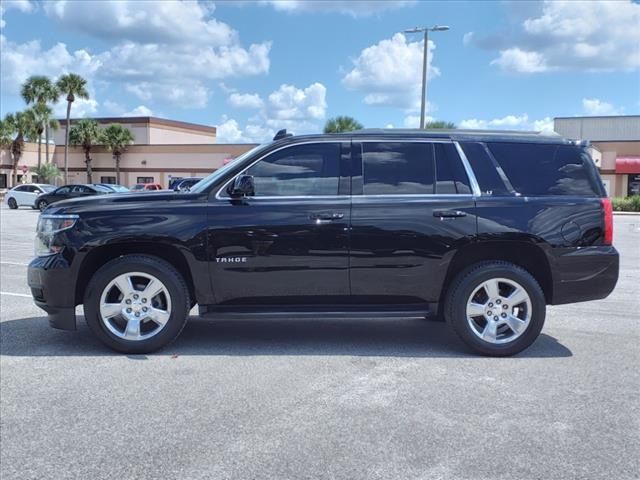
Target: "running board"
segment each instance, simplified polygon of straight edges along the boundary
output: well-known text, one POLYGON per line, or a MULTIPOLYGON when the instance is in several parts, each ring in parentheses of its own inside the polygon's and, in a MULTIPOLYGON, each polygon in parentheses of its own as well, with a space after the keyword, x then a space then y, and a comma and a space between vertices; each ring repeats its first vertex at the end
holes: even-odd
POLYGON ((421 305, 410 306, 382 306, 374 307, 368 306, 364 308, 355 306, 343 305, 339 306, 297 307, 284 308, 283 306, 227 306, 205 305, 199 307, 199 315, 203 317, 228 320, 226 319, 310 319, 363 318, 367 319, 382 318, 420 318, 431 317, 437 310, 437 304, 421 305))

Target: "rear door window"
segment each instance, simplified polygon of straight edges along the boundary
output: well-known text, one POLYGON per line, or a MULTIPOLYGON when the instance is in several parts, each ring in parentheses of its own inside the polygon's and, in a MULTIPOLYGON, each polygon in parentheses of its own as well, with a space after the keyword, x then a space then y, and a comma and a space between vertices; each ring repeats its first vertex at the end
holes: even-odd
POLYGON ((582 147, 567 145, 557 145, 495 142, 488 144, 490 150, 516 192, 525 195, 535 196, 540 195, 552 195, 599 196, 591 166, 586 162, 592 162, 588 154, 582 147))
POLYGON ((363 181, 363 194, 368 195, 431 194, 435 193, 434 183, 435 171, 433 145, 429 143, 411 142, 362 142, 363 181))
POLYGON ((471 190, 468 178, 454 145, 450 143, 435 143, 434 145, 436 156, 436 194, 470 194, 471 190))

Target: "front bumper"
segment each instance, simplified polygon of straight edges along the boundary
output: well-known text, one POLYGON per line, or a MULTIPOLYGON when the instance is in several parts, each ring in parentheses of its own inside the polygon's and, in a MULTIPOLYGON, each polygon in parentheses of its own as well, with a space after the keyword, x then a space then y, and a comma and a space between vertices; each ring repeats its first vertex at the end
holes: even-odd
POLYGON ((614 290, 618 279, 619 271, 619 254, 613 246, 594 246, 568 250, 556 256, 551 259, 551 267, 553 275, 553 297, 551 303, 555 305, 580 302, 605 298, 614 290))
POLYGON ((75 303, 75 277, 69 264, 61 254, 44 257, 37 257, 28 265, 28 282, 35 304, 47 313, 50 325, 54 328, 66 330, 76 330, 75 303))

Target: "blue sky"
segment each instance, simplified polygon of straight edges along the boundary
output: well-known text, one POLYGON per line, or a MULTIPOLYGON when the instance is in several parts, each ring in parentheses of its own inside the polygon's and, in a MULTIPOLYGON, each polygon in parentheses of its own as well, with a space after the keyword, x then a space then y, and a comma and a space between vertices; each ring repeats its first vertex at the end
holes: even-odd
MULTIPOLYGON (((72 116, 151 115, 217 126, 221 142, 266 141, 281 127, 299 133, 319 131, 328 117, 351 114, 367 127, 416 127, 419 113, 422 37, 397 33, 414 26, 446 24, 451 30, 431 34, 429 50, 428 116, 471 128, 549 129, 555 116, 637 114, 640 110, 640 4, 626 1, 515 2, 357 1, 163 1, 3 1, 1 6, 2 114, 25 107, 18 95, 19 85, 27 76, 41 73, 55 78, 70 70, 88 78, 92 99, 74 104, 72 116)), ((63 101, 54 108, 61 117, 65 107, 63 101)))

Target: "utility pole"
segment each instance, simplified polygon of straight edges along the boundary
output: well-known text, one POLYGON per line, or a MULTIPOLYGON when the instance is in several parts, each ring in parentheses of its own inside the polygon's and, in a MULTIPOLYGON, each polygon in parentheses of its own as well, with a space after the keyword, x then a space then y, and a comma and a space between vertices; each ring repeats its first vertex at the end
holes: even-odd
POLYGON ((424 129, 426 125, 425 119, 426 115, 427 89, 428 73, 427 69, 428 51, 428 31, 444 31, 449 30, 449 26, 436 25, 432 27, 415 27, 412 29, 405 30, 404 33, 424 33, 423 58, 422 81, 422 92, 421 105, 420 124, 419 128, 424 129))

